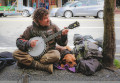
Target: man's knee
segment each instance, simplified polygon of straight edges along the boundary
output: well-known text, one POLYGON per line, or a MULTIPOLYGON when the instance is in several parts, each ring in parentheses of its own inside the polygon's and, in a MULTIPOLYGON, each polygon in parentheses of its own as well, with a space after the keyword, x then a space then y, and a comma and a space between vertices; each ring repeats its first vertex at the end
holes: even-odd
POLYGON ((60 60, 60 52, 58 50, 54 50, 54 57, 56 60, 60 60))
POLYGON ((55 63, 59 61, 60 59, 60 54, 58 50, 50 50, 52 51, 48 51, 45 55, 44 54, 40 60, 41 63, 55 63))
POLYGON ((18 60, 18 62, 29 66, 32 62, 33 61, 33 57, 32 57, 26 52, 21 51, 19 50, 15 50, 13 53, 13 57, 18 60))

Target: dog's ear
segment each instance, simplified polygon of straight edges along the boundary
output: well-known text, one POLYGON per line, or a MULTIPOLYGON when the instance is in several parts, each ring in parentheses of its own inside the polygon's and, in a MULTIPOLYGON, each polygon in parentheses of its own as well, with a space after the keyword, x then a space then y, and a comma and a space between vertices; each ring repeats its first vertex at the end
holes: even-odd
POLYGON ((61 63, 62 64, 64 64, 65 66, 66 62, 66 59, 63 59, 61 63))
POLYGON ((66 63, 66 59, 62 59, 61 63, 61 67, 64 68, 64 66, 66 63))

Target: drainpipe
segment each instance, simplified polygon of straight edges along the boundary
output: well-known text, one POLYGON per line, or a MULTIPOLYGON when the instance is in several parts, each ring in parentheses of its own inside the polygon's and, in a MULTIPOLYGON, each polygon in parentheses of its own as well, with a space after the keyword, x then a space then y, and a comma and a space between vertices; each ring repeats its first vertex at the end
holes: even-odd
POLYGON ((61 8, 62 6, 62 0, 61 1, 61 8))
POLYGON ((40 1, 41 0, 38 0, 38 8, 40 7, 40 3, 39 5, 40 1))
POLYGON ((27 2, 27 6, 30 7, 29 4, 30 6, 29 1, 29 0, 27 2))

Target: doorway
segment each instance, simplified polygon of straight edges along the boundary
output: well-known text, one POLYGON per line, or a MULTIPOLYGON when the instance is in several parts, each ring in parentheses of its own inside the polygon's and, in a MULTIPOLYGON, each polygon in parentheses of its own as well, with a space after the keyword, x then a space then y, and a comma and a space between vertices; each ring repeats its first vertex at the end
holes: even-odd
POLYGON ((26 6, 27 6, 27 0, 23 0, 23 5, 26 6))

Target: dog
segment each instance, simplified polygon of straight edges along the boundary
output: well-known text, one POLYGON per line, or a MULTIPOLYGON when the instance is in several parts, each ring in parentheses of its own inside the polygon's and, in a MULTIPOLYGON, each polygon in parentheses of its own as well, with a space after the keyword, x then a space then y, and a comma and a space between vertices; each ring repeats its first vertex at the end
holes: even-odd
POLYGON ((69 68, 74 67, 78 64, 76 64, 76 59, 74 55, 72 54, 66 54, 62 60, 61 63, 61 67, 64 68, 66 64, 67 65, 69 66, 67 67, 71 67, 69 68))
POLYGON ((72 54, 72 49, 68 46, 62 47, 64 46, 58 46, 57 48, 60 52, 61 54, 61 58, 59 62, 62 68, 64 68, 66 64, 67 65, 69 66, 67 67, 73 68, 71 67, 77 66, 76 59, 74 54, 72 54))

